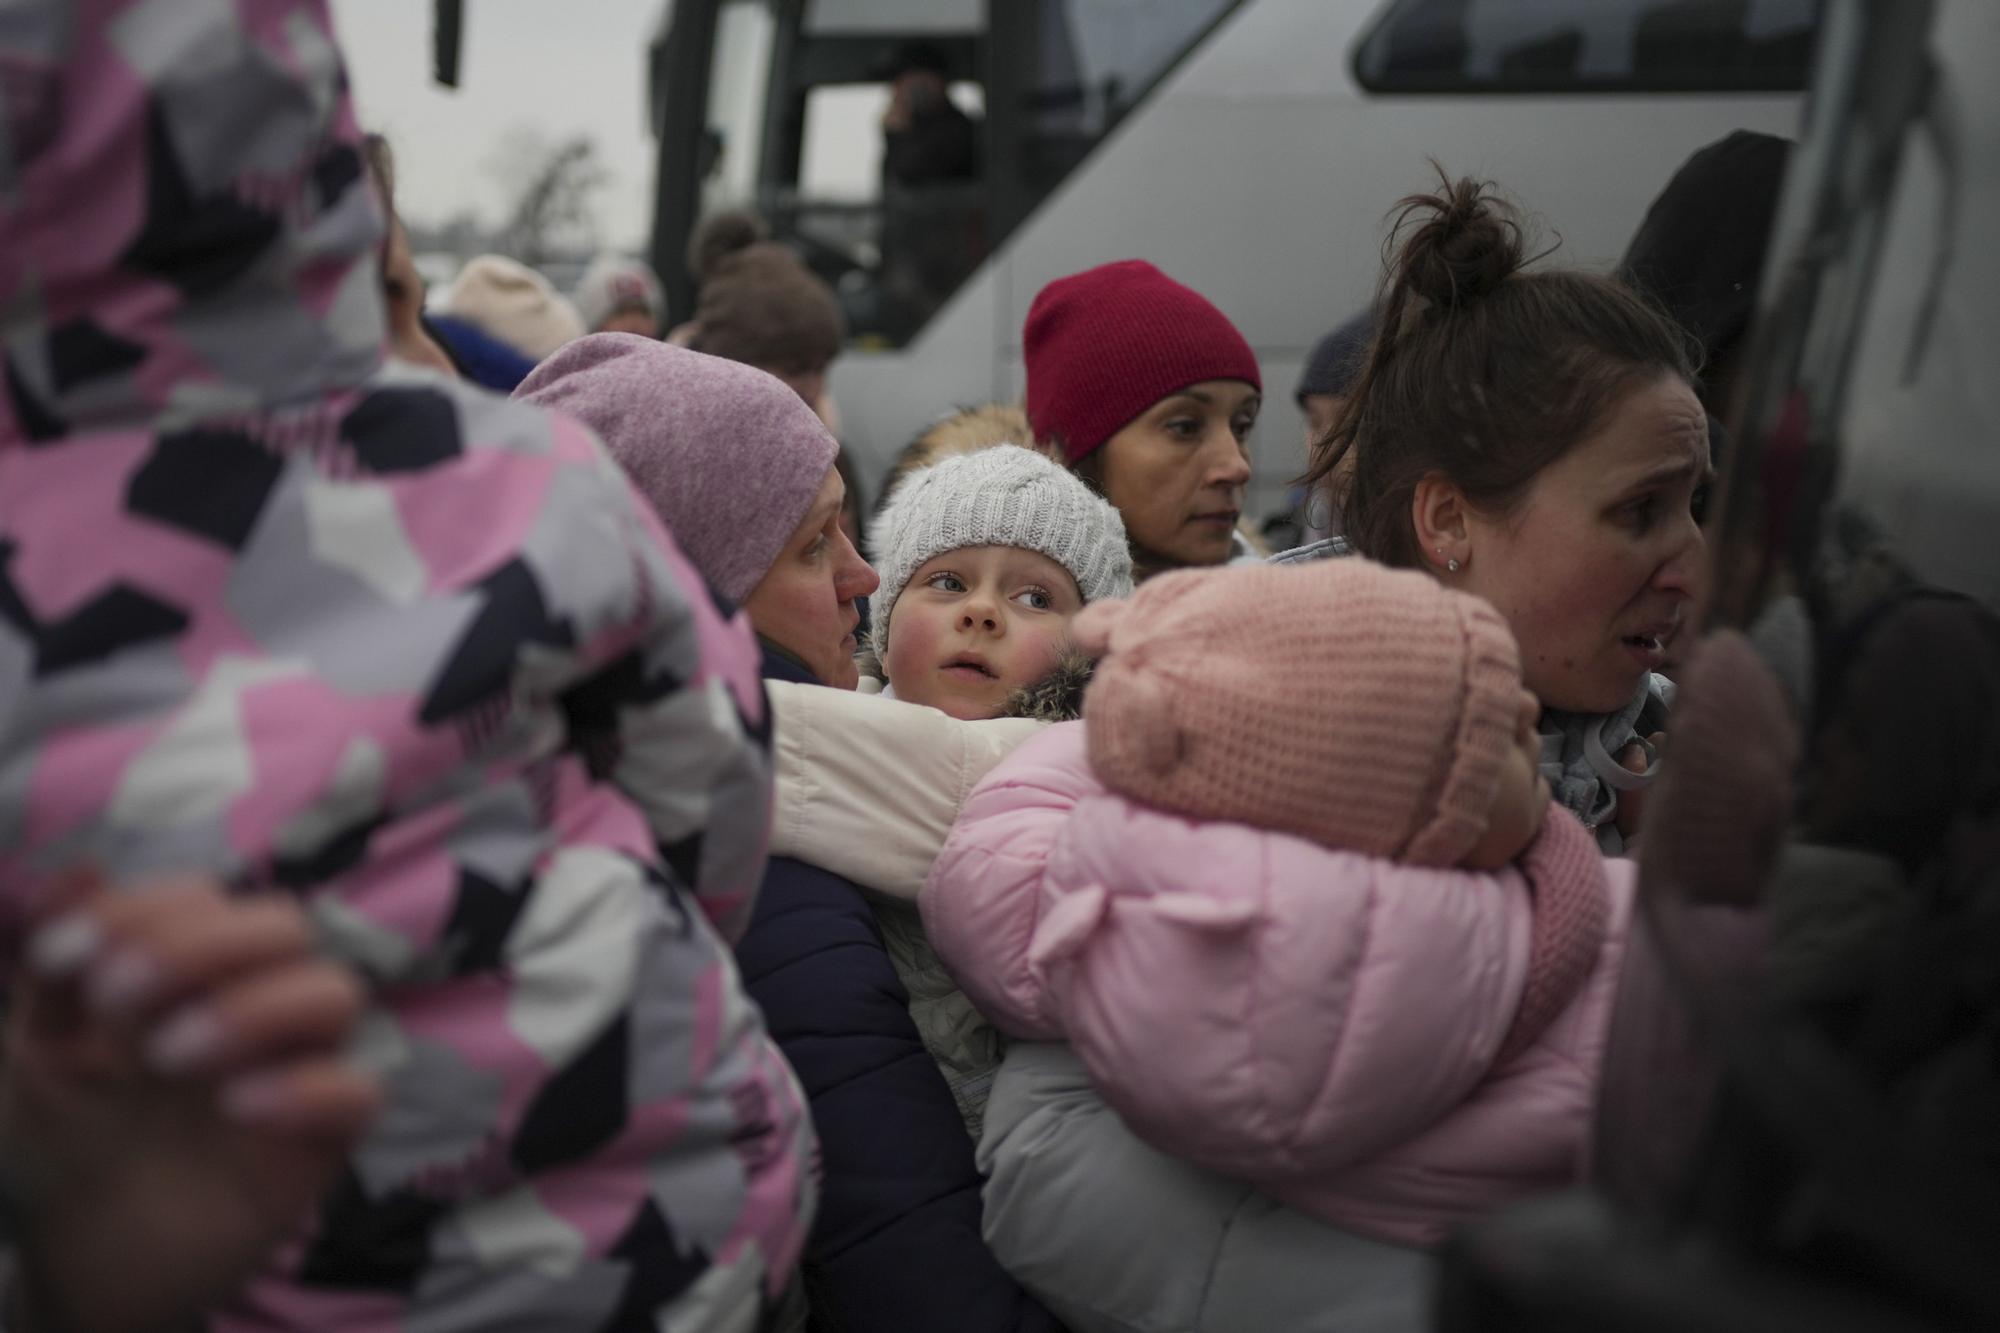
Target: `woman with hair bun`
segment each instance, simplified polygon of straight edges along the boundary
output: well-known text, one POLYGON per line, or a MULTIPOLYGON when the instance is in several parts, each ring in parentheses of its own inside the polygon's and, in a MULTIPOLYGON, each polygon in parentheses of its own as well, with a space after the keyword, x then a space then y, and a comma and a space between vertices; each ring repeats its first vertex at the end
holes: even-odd
POLYGON ((1314 457, 1307 483, 1330 496, 1354 551, 1391 566, 1417 569, 1496 605, 1521 645, 1524 681, 1542 704, 1543 769, 1558 799, 1597 833, 1601 851, 1617 855, 1636 831, 1639 797, 1650 778, 1650 741, 1663 723, 1672 685, 1656 674, 1699 594, 1706 574, 1700 519, 1710 477, 1709 437, 1688 336, 1646 298, 1613 278, 1571 269, 1532 269, 1517 215, 1483 183, 1466 178, 1402 200, 1394 234, 1402 240, 1381 288, 1379 329, 1340 416, 1314 457))

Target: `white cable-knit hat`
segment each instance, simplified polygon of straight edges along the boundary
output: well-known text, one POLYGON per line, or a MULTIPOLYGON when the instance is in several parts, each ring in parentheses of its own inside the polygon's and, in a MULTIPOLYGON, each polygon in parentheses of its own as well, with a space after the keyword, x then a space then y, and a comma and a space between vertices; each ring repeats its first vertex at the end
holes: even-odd
POLYGON ((882 582, 871 609, 877 643, 882 643, 896 600, 913 573, 933 556, 978 546, 1009 546, 1038 552, 1059 564, 1072 575, 1085 603, 1128 596, 1133 591, 1132 565, 1125 529, 1118 511, 1068 470, 1041 455, 1016 445, 1000 445, 947 459, 904 477, 871 527, 871 557, 882 582))

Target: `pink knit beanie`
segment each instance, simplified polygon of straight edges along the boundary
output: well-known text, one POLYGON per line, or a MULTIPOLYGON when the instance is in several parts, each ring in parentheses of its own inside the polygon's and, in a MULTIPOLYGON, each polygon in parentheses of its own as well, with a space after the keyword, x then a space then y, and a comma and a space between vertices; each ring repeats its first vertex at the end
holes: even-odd
POLYGON ((631 334, 605 332, 573 341, 534 369, 513 396, 579 418, 596 432, 661 517, 701 574, 724 596, 739 603, 758 585, 810 508, 834 461, 838 446, 814 412, 785 383, 758 369, 631 334))
POLYGON ((1072 625, 1079 648, 1101 658, 1084 700, 1089 758, 1106 786, 1146 804, 1200 818, 1237 822, 1295 834, 1331 847, 1431 866, 1454 865, 1467 854, 1486 828, 1502 762, 1519 726, 1521 682, 1517 649, 1503 618, 1483 600, 1445 589, 1425 575, 1351 558, 1291 566, 1247 566, 1168 573, 1151 579, 1129 600, 1088 605, 1072 625))

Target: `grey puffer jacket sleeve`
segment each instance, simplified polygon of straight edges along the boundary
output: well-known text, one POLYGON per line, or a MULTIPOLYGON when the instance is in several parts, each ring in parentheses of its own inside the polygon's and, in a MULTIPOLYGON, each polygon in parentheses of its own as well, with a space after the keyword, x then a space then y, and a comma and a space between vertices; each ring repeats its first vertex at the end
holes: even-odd
POLYGON ((1299 1333, 1417 1333, 1425 1327, 1435 1260, 1427 1254, 1353 1236, 1279 1205, 1248 1185, 1215 1176, 1156 1151, 1131 1133, 1096 1092, 1079 1059, 1062 1043, 1015 1043, 1002 1064, 988 1103, 978 1165, 988 1177, 984 1211, 985 1240, 1003 1265, 1075 1333, 1234 1333, 1252 1329, 1293 1330, 1299 1333))

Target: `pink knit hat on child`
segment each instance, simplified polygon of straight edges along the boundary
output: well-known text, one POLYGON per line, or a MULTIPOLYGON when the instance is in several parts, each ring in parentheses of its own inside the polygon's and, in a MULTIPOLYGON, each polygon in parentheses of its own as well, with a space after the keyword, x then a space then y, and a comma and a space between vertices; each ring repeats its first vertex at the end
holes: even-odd
POLYGON ((1161 574, 1128 600, 1087 606, 1072 625, 1080 649, 1101 658, 1085 700, 1089 760, 1107 787, 1146 804, 1200 818, 1239 822, 1303 836, 1324 845, 1431 867, 1455 865, 1485 831, 1502 763, 1520 724, 1521 682, 1517 647, 1504 621, 1486 601, 1446 589, 1425 575, 1350 558, 1292 566, 1251 566, 1161 574))
MULTIPOLYGON (((1148 582, 1129 601, 1092 603, 1071 624, 1077 645, 1100 659, 1083 703, 1088 757, 1101 782, 1133 800, 1187 815, 1292 833, 1334 848, 1434 867, 1457 865, 1483 834, 1522 707, 1518 650, 1501 616, 1483 600, 1444 588, 1423 574, 1347 558, 1294 566, 1245 566, 1164 574, 1148 582)), ((1592 836, 1567 812, 1556 807, 1516 864, 1529 883, 1535 908, 1525 986, 1494 1066, 1500 1068, 1526 1047, 1567 1007, 1595 969, 1610 917, 1603 865, 1592 836)))

